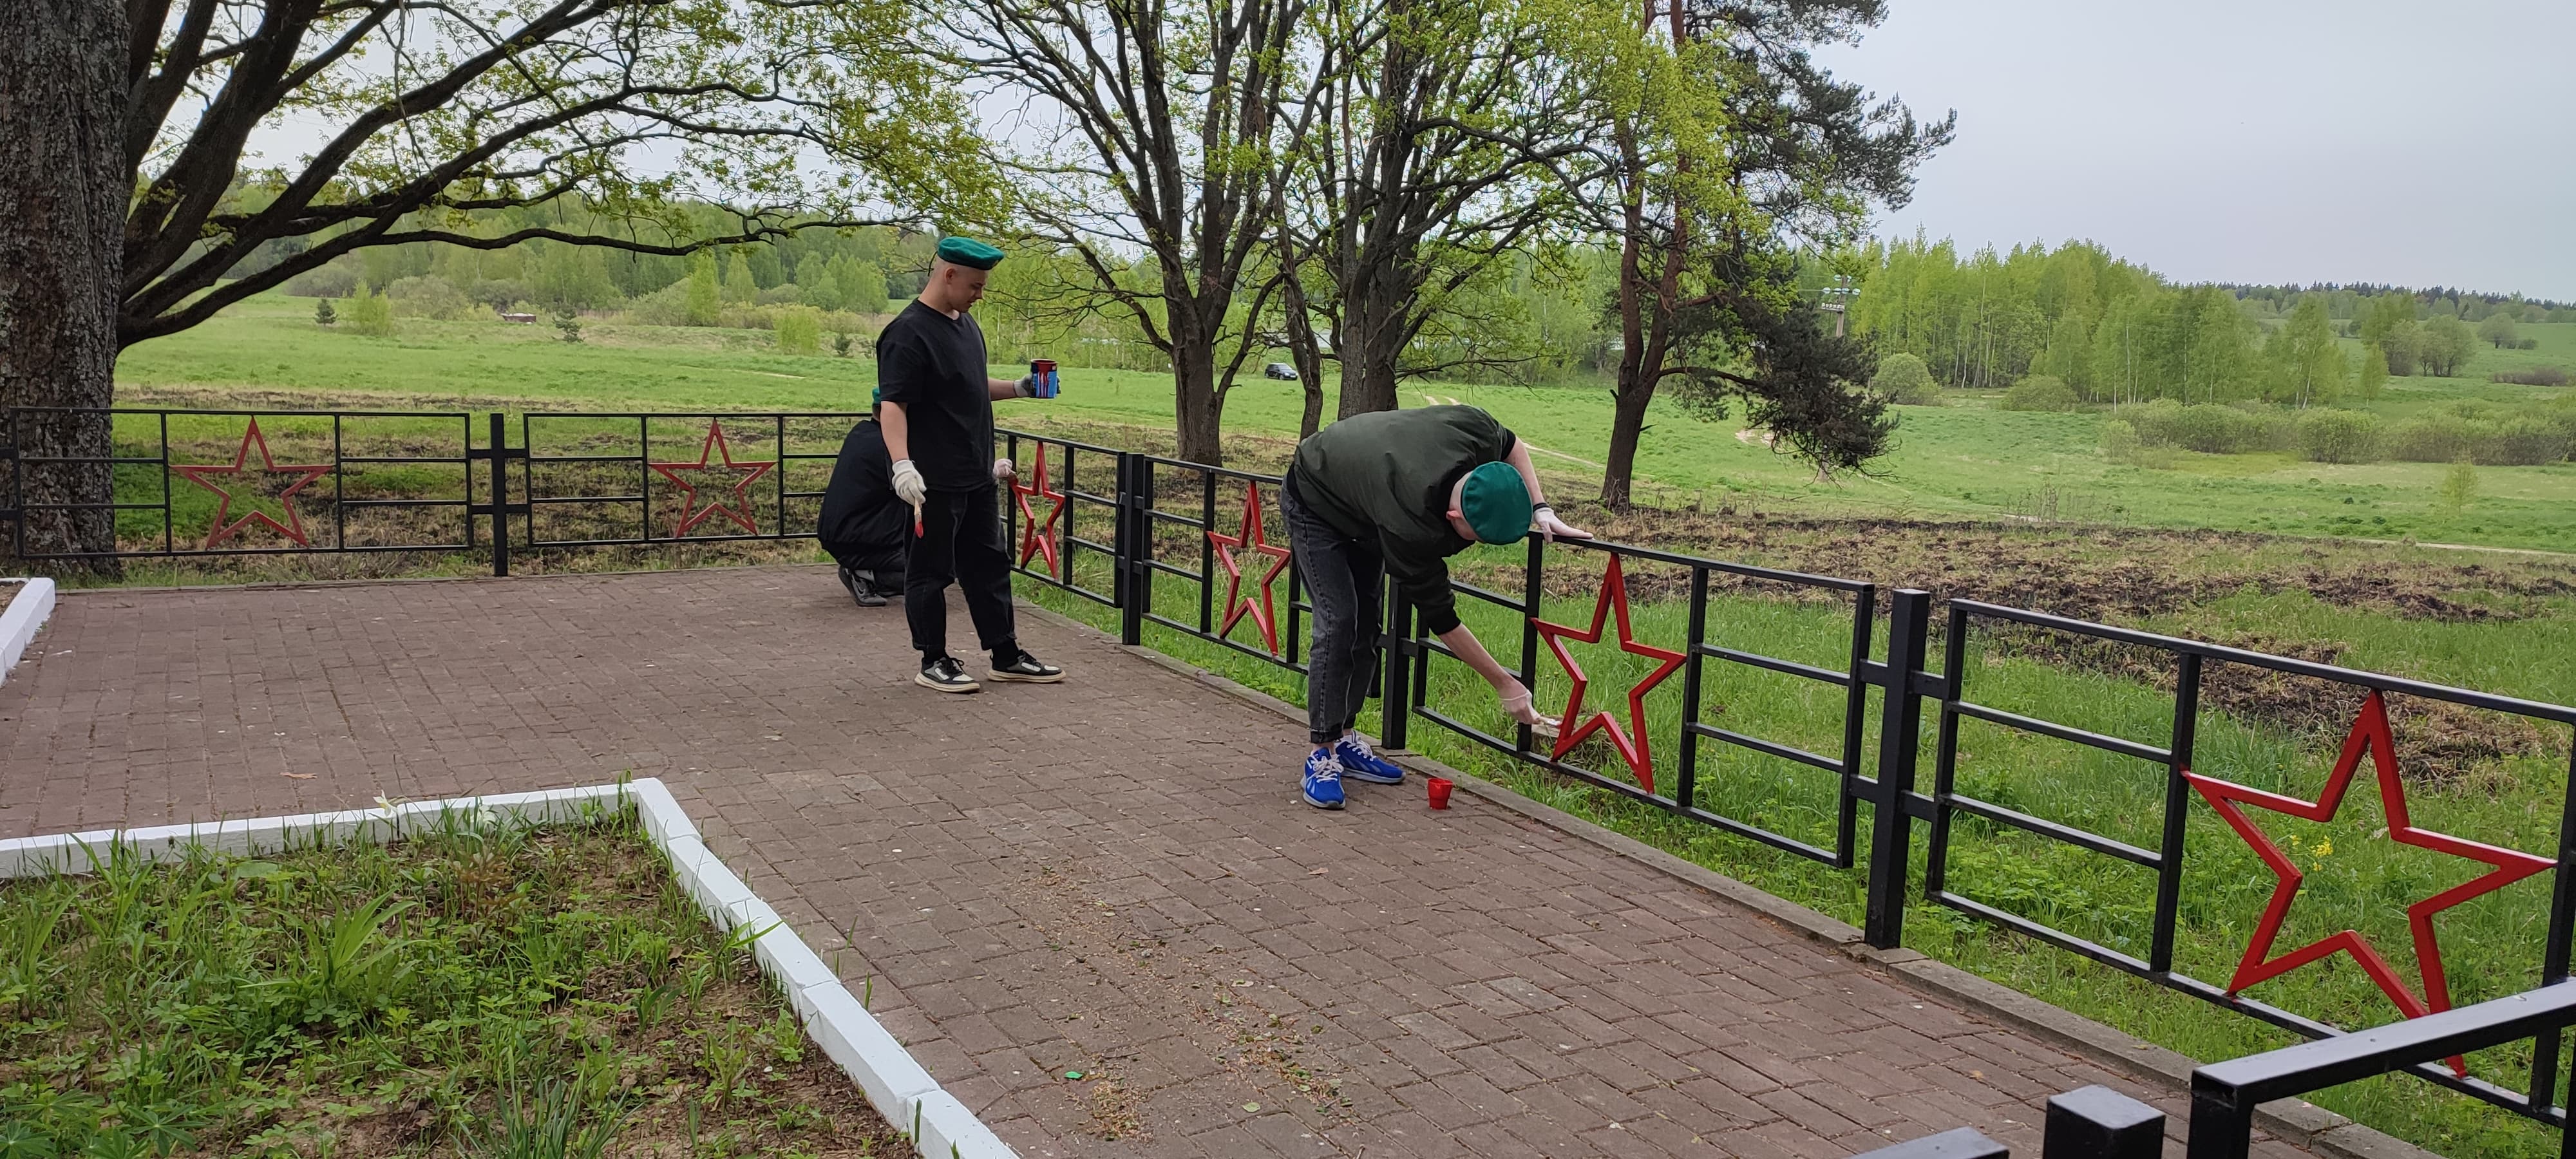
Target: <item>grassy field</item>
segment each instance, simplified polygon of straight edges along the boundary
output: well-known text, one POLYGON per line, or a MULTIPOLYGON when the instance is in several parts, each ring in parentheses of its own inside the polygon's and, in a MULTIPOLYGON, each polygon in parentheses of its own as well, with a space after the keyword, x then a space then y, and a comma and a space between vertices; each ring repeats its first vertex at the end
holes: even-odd
MULTIPOLYGON (((2481 468, 2479 499, 2456 513, 2440 501, 2441 464, 2318 465, 2279 455, 2180 455, 2174 470, 2111 465, 2098 452, 2100 416, 2008 413, 1971 405, 1903 409, 1897 449, 1869 476, 1816 484, 1810 471, 1727 424, 1703 423, 1659 402, 1639 457, 1640 493, 1649 503, 1914 519, 2053 518, 2153 528, 2202 528, 2371 538, 2576 552, 2576 465, 2481 468)), ((766 332, 590 324, 581 345, 560 343, 551 328, 404 319, 397 338, 375 339, 312 325, 309 299, 260 297, 199 328, 127 350, 119 365, 120 398, 136 402, 222 399, 265 406, 364 405, 477 409, 862 410, 874 368, 863 358, 781 355, 766 332)), ((1599 386, 1534 387, 1425 382, 1405 389, 1406 405, 1453 399, 1486 407, 1547 452, 1542 459, 1576 496, 1594 491, 1607 442, 1605 395, 1599 386)), ((1168 430, 1172 406, 1168 376, 1072 368, 1062 400, 1004 404, 1004 422, 1039 427, 1067 420, 1168 430)), ((2481 351, 2467 380, 2396 379, 2382 408, 2394 415, 2462 397, 2526 402, 2551 390, 2486 384, 2487 371, 2562 357, 2576 365, 2576 326, 2529 326, 2542 351, 2481 351)), ((1293 440, 1302 400, 1296 385, 1253 378, 1227 399, 1227 430, 1246 436, 1293 440)))

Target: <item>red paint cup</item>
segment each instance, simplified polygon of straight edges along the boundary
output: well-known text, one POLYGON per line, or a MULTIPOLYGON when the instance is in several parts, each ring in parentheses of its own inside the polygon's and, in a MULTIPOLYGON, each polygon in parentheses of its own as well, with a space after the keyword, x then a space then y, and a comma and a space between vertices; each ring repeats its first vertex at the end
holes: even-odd
POLYGON ((1055 360, 1050 359, 1032 359, 1030 366, 1035 388, 1035 398, 1050 399, 1058 396, 1060 387, 1055 360))
POLYGON ((1453 782, 1446 778, 1427 778, 1429 808, 1436 810, 1444 810, 1448 808, 1452 791, 1454 787, 1453 782))

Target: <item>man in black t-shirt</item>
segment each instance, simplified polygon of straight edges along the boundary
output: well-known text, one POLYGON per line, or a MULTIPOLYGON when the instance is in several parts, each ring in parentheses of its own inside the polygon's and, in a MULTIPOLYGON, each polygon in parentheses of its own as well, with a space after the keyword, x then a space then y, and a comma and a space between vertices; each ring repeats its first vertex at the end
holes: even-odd
POLYGON ((891 463, 879 421, 872 410, 871 418, 858 424, 846 436, 820 508, 816 533, 822 547, 837 560, 839 578, 860 607, 879 607, 903 592, 907 553, 912 534, 912 511, 891 490, 891 463))
POLYGON ((1062 669, 1039 662, 1016 644, 1009 557, 1002 539, 997 482, 1012 476, 1010 462, 994 457, 993 400, 1035 396, 1033 377, 1014 381, 989 378, 984 337, 968 311, 981 297, 988 272, 1004 256, 1000 250, 968 238, 943 238, 922 293, 889 322, 876 340, 881 418, 895 494, 914 509, 918 532, 909 557, 905 585, 906 610, 914 645, 923 657, 916 683, 945 692, 970 693, 981 687, 946 650, 946 589, 953 579, 960 587, 996 680, 1049 683, 1062 680, 1062 669))

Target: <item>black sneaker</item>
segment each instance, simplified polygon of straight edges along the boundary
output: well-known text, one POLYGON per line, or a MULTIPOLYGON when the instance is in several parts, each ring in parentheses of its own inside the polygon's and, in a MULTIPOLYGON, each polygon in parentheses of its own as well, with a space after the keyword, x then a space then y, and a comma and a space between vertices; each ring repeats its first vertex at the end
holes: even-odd
POLYGON ((1009 682, 1054 683, 1062 681, 1064 674, 1061 668, 1043 663, 1024 651, 1020 651, 1014 660, 1007 664, 995 664, 990 677, 995 680, 1009 682))
POLYGON ((862 569, 855 569, 845 564, 838 568, 839 579, 859 607, 882 607, 887 603, 885 597, 877 591, 873 572, 862 569))
POLYGON ((981 685, 966 674, 961 663, 953 657, 943 657, 936 661, 924 666, 916 677, 916 684, 950 693, 973 693, 979 691, 981 685))

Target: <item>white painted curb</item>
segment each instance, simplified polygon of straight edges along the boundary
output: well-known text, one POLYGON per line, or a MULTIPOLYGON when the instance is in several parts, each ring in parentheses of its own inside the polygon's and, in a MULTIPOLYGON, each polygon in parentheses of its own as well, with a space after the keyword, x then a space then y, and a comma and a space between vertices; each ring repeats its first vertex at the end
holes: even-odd
MULTIPOLYGON (((176 858, 192 847, 244 854, 290 851, 360 841, 383 841, 487 816, 539 823, 585 822, 626 804, 636 808, 644 831, 667 856, 678 884, 720 928, 730 931, 747 925, 760 933, 749 943, 755 957, 801 1019, 808 1035, 849 1075, 888 1122, 912 1136, 924 1159, 1017 1159, 1016 1154, 930 1076, 859 1002, 818 955, 706 847, 690 820, 661 781, 645 777, 628 783, 402 804, 381 803, 373 809, 0 840, 0 879, 86 872, 117 852, 154 862, 176 858)), ((14 613, 33 593, 21 593, 10 609, 14 613)))
POLYGON ((22 585, 5 610, 0 612, 0 683, 5 683, 8 671, 16 664, 54 609, 56 602, 56 588, 53 580, 39 577, 11 581, 22 585))

